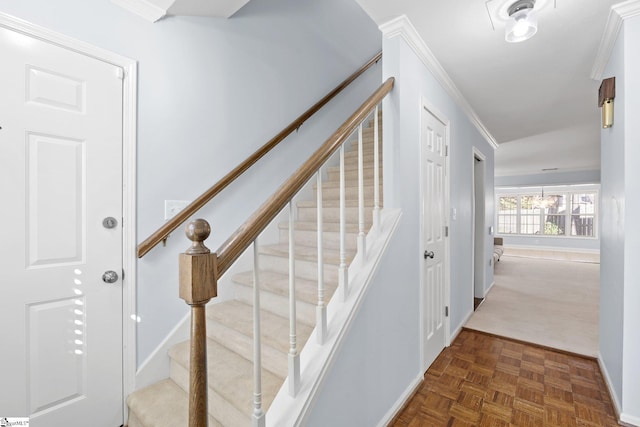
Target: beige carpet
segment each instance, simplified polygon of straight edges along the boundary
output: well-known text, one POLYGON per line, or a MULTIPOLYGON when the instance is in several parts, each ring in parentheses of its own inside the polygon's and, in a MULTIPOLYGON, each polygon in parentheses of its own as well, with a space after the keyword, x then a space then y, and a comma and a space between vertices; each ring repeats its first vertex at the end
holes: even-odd
POLYGON ((509 256, 505 255, 495 266, 495 284, 484 301, 466 324, 467 328, 534 343, 592 357, 597 357, 598 336, 599 264, 509 256))

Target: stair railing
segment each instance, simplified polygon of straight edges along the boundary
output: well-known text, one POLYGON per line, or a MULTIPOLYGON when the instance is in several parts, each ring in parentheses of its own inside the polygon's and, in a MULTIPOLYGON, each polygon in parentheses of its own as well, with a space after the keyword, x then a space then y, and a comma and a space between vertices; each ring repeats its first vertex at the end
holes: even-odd
POLYGON ((380 60, 383 52, 379 52, 365 64, 326 95, 275 136, 227 174, 215 184, 183 209, 137 246, 137 257, 141 258, 152 249, 161 242, 166 240, 170 234, 204 206, 229 185, 294 131, 298 129, 311 117, 356 79, 380 60))
MULTIPOLYGON (((186 235, 193 243, 186 252, 180 255, 180 297, 192 307, 190 370, 189 427, 206 427, 208 422, 207 401, 207 368, 206 343, 205 304, 217 294, 217 282, 243 252, 253 245, 254 257, 254 279, 253 302, 254 330, 254 392, 252 422, 253 427, 264 427, 265 415, 262 405, 261 373, 260 310, 260 287, 257 237, 287 205, 290 211, 289 233, 290 327, 290 338, 288 383, 290 396, 295 397, 300 389, 300 360, 297 345, 296 322, 294 229, 293 218, 293 198, 313 176, 317 173, 318 271, 317 340, 322 344, 327 335, 327 316, 324 298, 322 243, 322 167, 336 151, 340 151, 340 253, 339 286, 343 299, 348 299, 348 273, 345 256, 345 189, 344 144, 356 129, 358 136, 358 255, 362 262, 366 260, 364 233, 365 222, 364 217, 363 123, 372 112, 374 117, 374 159, 379 159, 378 122, 378 106, 395 85, 393 76, 384 82, 284 184, 213 254, 203 243, 210 233, 210 225, 202 218, 187 224, 186 235)), ((374 213, 380 212, 378 187, 374 191, 374 213)), ((378 168, 374 166, 374 183, 378 183, 378 168)))

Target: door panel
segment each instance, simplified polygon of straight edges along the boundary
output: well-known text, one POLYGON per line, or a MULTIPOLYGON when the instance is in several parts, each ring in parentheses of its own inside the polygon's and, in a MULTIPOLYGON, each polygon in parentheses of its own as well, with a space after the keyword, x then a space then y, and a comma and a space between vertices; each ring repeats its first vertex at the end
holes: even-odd
POLYGON ((423 190, 422 201, 422 215, 423 245, 424 249, 431 257, 425 256, 423 267, 423 340, 424 344, 423 353, 423 366, 425 371, 445 346, 445 291, 446 279, 445 250, 446 250, 444 229, 445 223, 445 184, 446 174, 445 163, 446 151, 445 126, 425 109, 423 109, 421 122, 422 166, 422 186, 423 190))
POLYGON ((119 426, 123 423, 122 368, 122 282, 105 284, 101 278, 105 270, 122 271, 122 225, 106 230, 101 222, 106 216, 122 219, 122 84, 117 67, 29 36, 0 27, 0 128, 0 196, 3 203, 0 226, 3 243, 0 248, 3 271, 0 305, 0 331, 11 351, 4 351, 0 368, 3 386, 0 390, 0 409, 3 416, 30 417, 32 426, 119 426))

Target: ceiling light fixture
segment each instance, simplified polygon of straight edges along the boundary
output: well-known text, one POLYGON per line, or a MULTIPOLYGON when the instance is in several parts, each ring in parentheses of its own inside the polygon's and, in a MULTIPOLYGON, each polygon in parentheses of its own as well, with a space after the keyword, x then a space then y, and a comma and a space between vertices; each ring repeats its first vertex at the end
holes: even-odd
POLYGON ((505 40, 512 43, 524 41, 536 34, 537 30, 537 17, 534 11, 535 0, 518 0, 508 8, 509 21, 507 23, 505 33, 505 40))

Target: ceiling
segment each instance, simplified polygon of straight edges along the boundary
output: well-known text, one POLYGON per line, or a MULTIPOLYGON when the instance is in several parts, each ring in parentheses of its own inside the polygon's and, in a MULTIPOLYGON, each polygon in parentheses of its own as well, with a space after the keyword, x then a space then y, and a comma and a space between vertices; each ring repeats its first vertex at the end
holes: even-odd
MULTIPOLYGON (((495 159, 495 175, 500 176, 542 173, 542 169, 555 169, 549 173, 600 169, 600 112, 597 106, 597 92, 600 82, 590 78, 611 6, 620 0, 537 0, 535 8, 538 14, 538 32, 532 39, 519 43, 508 43, 504 40, 505 10, 514 0, 356 0, 378 25, 405 14, 499 146, 495 159)), ((230 16, 250 0, 110 0, 153 21, 167 15, 230 16)))
POLYGON ((406 15, 490 133, 500 145, 496 153, 495 171, 497 176, 542 173, 541 169, 558 168, 557 172, 600 169, 600 112, 597 106, 597 92, 600 82, 590 79, 591 73, 611 7, 617 0, 537 0, 538 32, 532 39, 519 43, 507 43, 504 39, 505 21, 494 13, 516 0, 459 0, 451 1, 421 0, 356 0, 378 25, 401 15, 406 15))
POLYGON ((187 16, 202 16, 228 18, 240 9, 245 4, 251 0, 112 0, 110 1, 152 22, 155 22, 167 16, 176 16, 180 15, 187 16))

